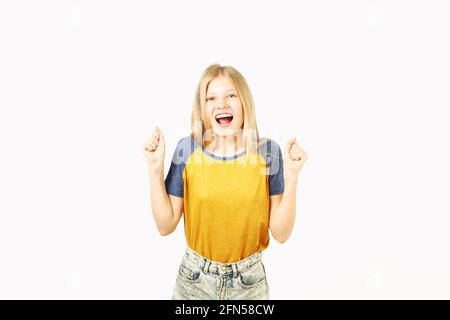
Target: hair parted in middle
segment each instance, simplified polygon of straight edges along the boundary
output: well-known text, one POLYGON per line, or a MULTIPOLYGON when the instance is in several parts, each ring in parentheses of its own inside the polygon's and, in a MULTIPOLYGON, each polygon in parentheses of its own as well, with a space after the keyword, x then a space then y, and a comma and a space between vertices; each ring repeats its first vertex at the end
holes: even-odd
POLYGON ((252 95, 247 82, 240 72, 230 66, 222 66, 216 63, 208 66, 202 73, 196 89, 192 110, 191 121, 191 135, 198 144, 205 145, 204 136, 206 132, 212 130, 212 126, 206 113, 206 95, 209 83, 217 77, 222 76, 226 77, 233 85, 237 91, 242 105, 244 118, 242 131, 246 152, 257 151, 259 145, 267 139, 260 139, 257 126, 254 102, 252 95))

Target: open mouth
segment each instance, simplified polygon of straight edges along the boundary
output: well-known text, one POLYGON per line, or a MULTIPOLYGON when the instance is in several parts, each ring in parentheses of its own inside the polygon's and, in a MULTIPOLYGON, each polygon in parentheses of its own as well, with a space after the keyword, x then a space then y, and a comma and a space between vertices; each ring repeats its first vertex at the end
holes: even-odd
POLYGON ((232 115, 229 113, 223 113, 216 115, 215 119, 218 124, 223 125, 228 125, 233 119, 233 115, 232 115))

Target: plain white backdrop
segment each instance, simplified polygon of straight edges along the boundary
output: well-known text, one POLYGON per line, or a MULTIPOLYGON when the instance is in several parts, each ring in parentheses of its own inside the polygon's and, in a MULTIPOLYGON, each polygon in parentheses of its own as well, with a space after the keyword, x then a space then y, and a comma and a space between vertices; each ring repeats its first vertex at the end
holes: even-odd
POLYGON ((145 160, 140 148, 158 124, 166 137, 165 173, 177 141, 190 132, 190 116, 195 87, 202 71, 211 63, 234 66, 244 75, 254 96, 260 135, 272 138, 284 148, 287 139, 294 137, 310 156, 299 178, 296 223, 291 238, 282 245, 273 240, 263 254, 272 299, 383 299, 450 298, 449 215, 449 133, 450 37, 449 3, 445 1, 52 1, 1 1, 0 12, 0 299, 170 299, 185 245, 183 220, 171 236, 159 236, 150 208, 149 184, 145 160))

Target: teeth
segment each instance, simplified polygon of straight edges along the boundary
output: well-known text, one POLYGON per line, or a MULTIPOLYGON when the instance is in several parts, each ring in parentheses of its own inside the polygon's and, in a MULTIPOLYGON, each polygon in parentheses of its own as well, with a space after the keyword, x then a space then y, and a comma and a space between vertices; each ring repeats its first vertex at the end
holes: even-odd
POLYGON ((220 114, 216 116, 216 119, 221 118, 227 117, 231 117, 232 115, 228 113, 222 113, 224 114, 220 114))

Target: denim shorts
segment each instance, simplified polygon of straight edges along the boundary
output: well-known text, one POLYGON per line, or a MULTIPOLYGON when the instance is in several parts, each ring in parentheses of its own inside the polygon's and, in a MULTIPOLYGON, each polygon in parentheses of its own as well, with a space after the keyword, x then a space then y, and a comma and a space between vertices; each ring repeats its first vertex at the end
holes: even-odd
POLYGON ((269 299, 269 289, 266 277, 265 268, 262 261, 262 256, 261 252, 257 252, 239 261, 231 263, 222 263, 210 260, 193 251, 190 247, 186 247, 185 253, 180 264, 172 297, 173 300, 265 300, 269 299))

